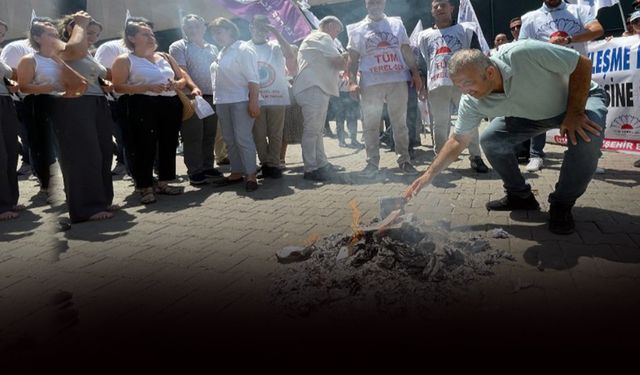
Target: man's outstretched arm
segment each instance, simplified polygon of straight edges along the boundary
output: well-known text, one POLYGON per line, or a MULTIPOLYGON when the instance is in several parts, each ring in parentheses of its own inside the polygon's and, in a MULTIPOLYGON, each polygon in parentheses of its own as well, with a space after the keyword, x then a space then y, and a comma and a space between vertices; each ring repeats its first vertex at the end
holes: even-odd
POLYGON ((472 138, 470 134, 456 134, 454 133, 448 140, 443 147, 442 151, 438 155, 429 168, 408 187, 404 192, 403 197, 405 200, 409 200, 419 192, 422 188, 428 184, 439 174, 453 162, 457 160, 459 155, 468 147, 471 142, 472 138))

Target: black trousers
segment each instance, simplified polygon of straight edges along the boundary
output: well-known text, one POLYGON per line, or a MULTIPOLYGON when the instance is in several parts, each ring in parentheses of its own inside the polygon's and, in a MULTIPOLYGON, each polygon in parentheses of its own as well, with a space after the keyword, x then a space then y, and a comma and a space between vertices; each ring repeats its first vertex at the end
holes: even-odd
POLYGON ((164 96, 132 95, 128 98, 128 118, 127 123, 131 140, 132 168, 133 175, 137 188, 147 188, 153 186, 153 168, 157 150, 157 157, 158 177, 160 181, 168 181, 176 179, 176 148, 178 144, 178 138, 182 115, 182 104, 177 96, 169 97, 164 96))
POLYGON ((41 188, 48 189, 50 180, 50 167, 55 161, 55 150, 49 113, 47 106, 49 95, 29 95, 23 99, 23 107, 20 114, 20 119, 26 127, 29 146, 30 160, 34 175, 38 178, 41 188))
POLYGON ((17 174, 16 170, 18 157, 18 120, 17 115, 13 101, 10 96, 0 96, 0 213, 11 211, 17 204, 19 195, 17 174))
POLYGON ((55 135, 59 149, 59 161, 63 177, 69 214, 72 222, 79 222, 88 220, 92 215, 105 210, 112 204, 113 196, 113 189, 111 173, 112 155, 112 124, 110 111, 106 98, 102 96, 83 96, 78 98, 70 98, 48 97, 47 102, 55 135))

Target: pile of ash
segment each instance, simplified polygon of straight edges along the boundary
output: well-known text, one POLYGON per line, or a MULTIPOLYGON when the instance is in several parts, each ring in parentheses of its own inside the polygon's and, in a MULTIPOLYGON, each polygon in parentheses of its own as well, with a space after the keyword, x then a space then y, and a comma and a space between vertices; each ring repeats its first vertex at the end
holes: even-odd
MULTIPOLYGON (((333 235, 317 240, 312 246, 283 249, 286 254, 296 253, 297 262, 284 265, 276 274, 271 290, 272 300, 288 314, 294 316, 306 316, 320 310, 370 313, 374 311, 393 315, 404 314, 410 310, 427 308, 435 303, 445 303, 460 290, 479 278, 492 275, 494 267, 504 261, 516 261, 512 255, 502 250, 493 249, 486 237, 473 236, 469 233, 450 231, 445 228, 429 226, 415 219, 414 215, 404 215, 400 223, 382 232, 368 232, 355 241, 352 235, 333 235)), ((283 263, 287 260, 279 256, 279 260, 283 263)))

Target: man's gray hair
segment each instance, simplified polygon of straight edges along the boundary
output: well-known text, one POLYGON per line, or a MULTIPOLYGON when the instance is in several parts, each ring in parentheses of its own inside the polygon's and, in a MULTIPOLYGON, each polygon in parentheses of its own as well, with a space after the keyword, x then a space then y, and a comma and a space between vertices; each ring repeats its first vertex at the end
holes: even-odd
POLYGON ((319 28, 321 29, 323 28, 330 23, 337 23, 339 26, 340 24, 341 29, 344 29, 343 23, 336 17, 334 16, 327 16, 325 17, 319 21, 319 28))
POLYGON ((481 50, 475 49, 462 49, 454 54, 449 62, 448 68, 450 75, 455 75, 462 70, 471 67, 475 67, 483 71, 490 66, 494 65, 490 58, 485 55, 481 50))
POLYGON ((195 20, 202 23, 202 24, 206 25, 206 22, 204 18, 198 15, 194 14, 188 14, 188 15, 183 16, 181 26, 184 27, 188 21, 195 20))

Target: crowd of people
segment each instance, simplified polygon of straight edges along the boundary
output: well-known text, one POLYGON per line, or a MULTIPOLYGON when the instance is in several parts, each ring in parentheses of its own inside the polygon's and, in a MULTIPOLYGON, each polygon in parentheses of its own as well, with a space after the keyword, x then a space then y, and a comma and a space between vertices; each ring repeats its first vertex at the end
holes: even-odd
MULTIPOLYGON (((401 18, 385 15, 386 0, 364 0, 367 17, 345 27, 338 17, 328 16, 298 45, 290 44, 264 16, 255 16, 250 23, 251 40, 241 41, 237 25, 222 16, 209 22, 194 13, 182 17, 183 38, 171 44, 168 53, 159 52, 152 21, 132 16, 126 20, 122 38, 103 43, 95 50, 103 26, 84 11, 56 19, 35 17, 30 24, 28 38, 7 43, 0 56, 0 74, 5 78, 0 86, 1 125, 0 140, 0 220, 16 218, 23 207, 18 205, 18 162, 19 155, 37 178, 43 194, 52 192, 50 166, 58 159, 71 222, 108 219, 114 215, 112 175, 122 173, 131 176, 142 205, 156 202, 157 195, 179 195, 184 187, 176 185, 176 149, 181 142, 190 184, 197 185, 211 184, 220 187, 243 183, 247 193, 259 189, 259 177, 280 178, 291 133, 299 132, 306 180, 325 181, 345 168, 330 163, 323 147, 329 115, 335 118, 340 147, 365 148, 366 159, 360 176, 374 179, 380 172, 380 141, 386 136, 397 156, 397 173, 414 176, 421 173, 414 167, 413 147, 420 142, 415 125, 418 99, 428 103, 431 113, 435 155, 451 155, 451 118, 466 102, 460 99, 472 94, 454 79, 450 65, 453 55, 481 47, 472 24, 454 22, 455 4, 450 0, 432 0, 430 10, 435 24, 421 32, 413 49, 401 18), (207 104, 215 114, 202 117, 187 111, 191 104, 185 97, 207 104), (345 30, 349 41, 345 50, 335 39, 345 30), (357 140, 357 123, 362 120, 364 146, 357 140), (214 164, 230 163, 230 173, 225 176, 214 164), (388 117, 390 131, 383 132, 383 117, 388 117), (115 138, 116 167, 112 169, 115 138)), ((586 55, 586 43, 603 35, 603 28, 587 7, 567 4, 559 0, 543 0, 541 8, 511 20, 509 26, 514 40, 531 39, 568 47, 586 55), (577 29, 563 30, 563 24, 549 22, 559 16, 576 20, 577 29)), ((497 155, 495 149, 489 151, 476 126, 463 129, 471 168, 481 174, 490 170, 483 161, 481 145, 502 178, 510 174, 518 193, 510 195, 527 199, 530 191, 505 164, 505 155, 497 155)), ((544 133, 531 138, 526 171, 536 172, 544 166, 544 133)), ((501 56, 512 49, 506 34, 497 34, 491 56, 501 56)), ((629 18, 631 32, 640 31, 640 12, 629 18)), ((487 62, 474 55, 466 59, 481 65, 487 62)), ((0 21, 0 39, 9 27, 0 21)))

